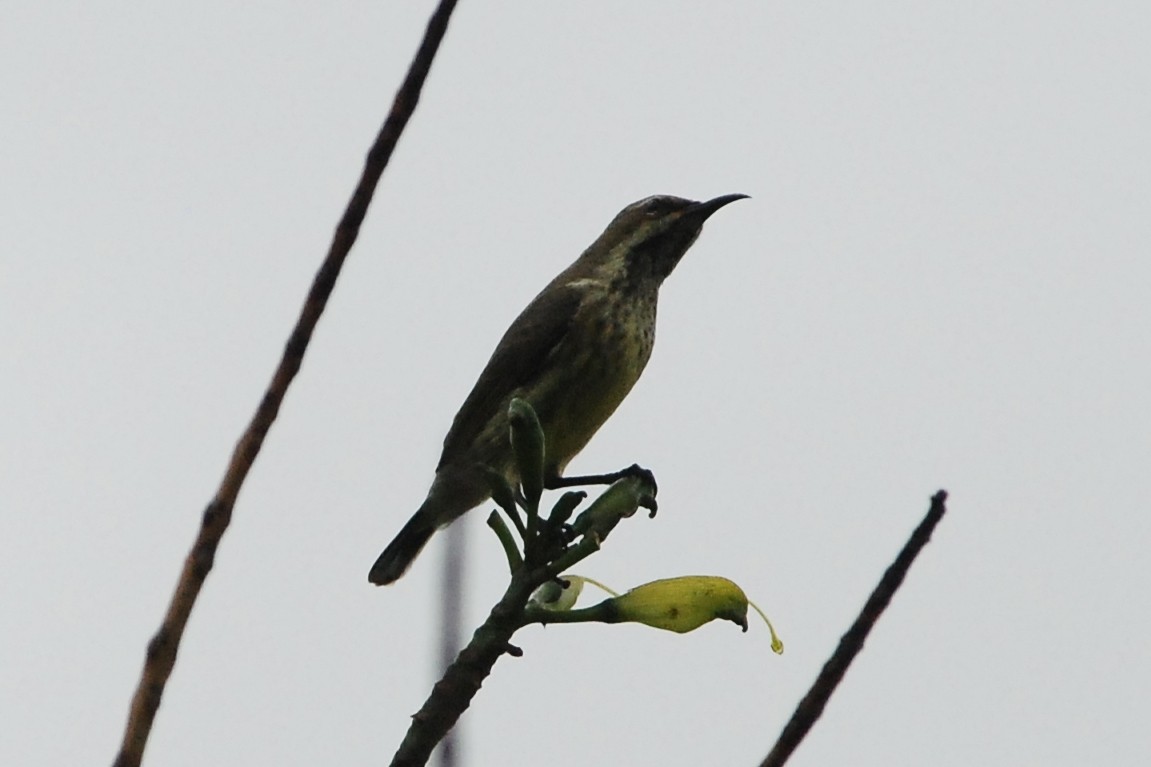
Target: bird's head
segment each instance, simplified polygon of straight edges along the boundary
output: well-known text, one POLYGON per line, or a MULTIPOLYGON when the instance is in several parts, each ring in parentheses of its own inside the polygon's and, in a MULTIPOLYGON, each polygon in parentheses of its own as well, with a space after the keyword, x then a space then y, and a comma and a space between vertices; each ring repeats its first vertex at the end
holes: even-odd
POLYGON ((730 194, 701 202, 668 195, 651 196, 627 206, 617 215, 584 255, 592 257, 599 267, 614 277, 622 277, 631 282, 648 282, 654 280, 656 287, 669 275, 699 235, 706 220, 721 207, 748 196, 743 194, 730 194))

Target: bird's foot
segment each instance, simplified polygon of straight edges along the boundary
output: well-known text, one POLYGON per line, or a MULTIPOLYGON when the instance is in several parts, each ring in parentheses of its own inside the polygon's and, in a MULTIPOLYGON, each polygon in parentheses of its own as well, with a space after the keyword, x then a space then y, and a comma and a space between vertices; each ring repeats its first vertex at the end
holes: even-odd
POLYGON ((637 478, 651 487, 652 493, 641 500, 640 505, 649 510, 649 517, 655 517, 658 508, 655 498, 658 488, 654 473, 650 470, 635 464, 615 472, 593 475, 570 476, 566 477, 558 476, 545 479, 545 486, 548 490, 568 487, 594 485, 610 485, 621 479, 628 478, 637 478))
POLYGON ((598 485, 609 485, 623 478, 634 477, 642 480, 650 484, 655 491, 658 487, 653 472, 636 464, 632 465, 616 472, 592 475, 568 476, 558 476, 547 478, 544 485, 548 489, 554 489, 577 486, 598 485))

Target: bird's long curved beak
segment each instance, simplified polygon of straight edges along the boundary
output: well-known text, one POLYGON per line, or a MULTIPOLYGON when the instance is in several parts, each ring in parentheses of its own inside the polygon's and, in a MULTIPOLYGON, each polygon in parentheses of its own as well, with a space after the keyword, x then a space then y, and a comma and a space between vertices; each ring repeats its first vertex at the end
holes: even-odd
POLYGON ((701 222, 705 220, 721 208, 735 201, 748 198, 748 195, 740 193, 735 193, 717 197, 710 200, 697 203, 686 210, 685 214, 697 219, 701 222))

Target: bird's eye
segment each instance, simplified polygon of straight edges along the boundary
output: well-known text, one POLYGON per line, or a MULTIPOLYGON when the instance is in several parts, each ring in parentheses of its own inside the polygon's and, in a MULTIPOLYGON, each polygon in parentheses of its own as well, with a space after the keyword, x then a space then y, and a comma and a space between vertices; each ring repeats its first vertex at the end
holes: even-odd
POLYGON ((653 197, 646 203, 644 211, 644 215, 649 218, 657 218, 673 211, 678 208, 677 202, 674 198, 664 197, 653 197))

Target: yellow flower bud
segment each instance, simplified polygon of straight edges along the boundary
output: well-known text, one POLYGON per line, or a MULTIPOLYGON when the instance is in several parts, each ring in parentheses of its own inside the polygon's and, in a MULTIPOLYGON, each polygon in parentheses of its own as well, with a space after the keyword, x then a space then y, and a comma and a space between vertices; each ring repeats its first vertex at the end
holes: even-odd
POLYGON ((641 623, 654 627, 681 633, 689 632, 717 618, 730 620, 747 630, 748 599, 740 587, 729 579, 716 576, 685 576, 655 581, 639 586, 606 603, 619 621, 641 623))
POLYGON ((716 576, 686 576, 660 580, 641 585, 620 596, 595 580, 581 576, 566 574, 538 588, 531 598, 525 623, 562 623, 595 622, 609 623, 634 622, 679 633, 687 633, 717 618, 730 620, 748 631, 747 612, 749 606, 755 609, 767 624, 771 637, 771 648, 777 654, 783 654, 783 644, 764 612, 748 599, 740 587, 731 580, 716 576), (590 583, 612 594, 613 598, 583 609, 572 609, 584 583, 590 583))

